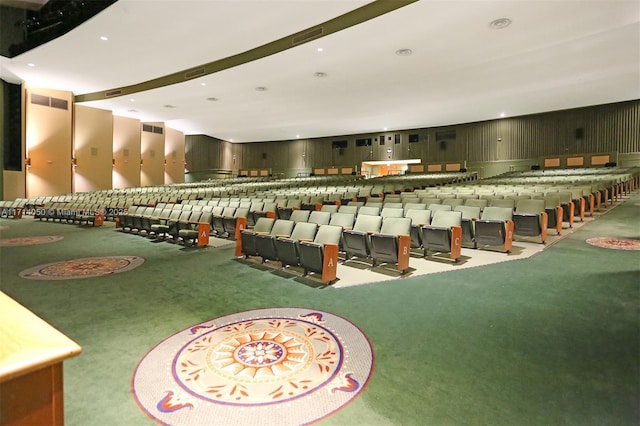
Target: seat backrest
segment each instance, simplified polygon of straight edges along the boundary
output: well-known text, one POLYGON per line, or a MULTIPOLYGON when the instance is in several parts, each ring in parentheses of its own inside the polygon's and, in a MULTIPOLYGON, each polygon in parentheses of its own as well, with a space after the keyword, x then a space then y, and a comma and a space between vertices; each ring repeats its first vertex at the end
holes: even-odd
POLYGON ((479 219, 480 217, 480 207, 468 206, 456 206, 455 208, 454 206, 454 211, 458 211, 462 212, 462 218, 471 220, 474 219, 479 219))
POLYGON ((420 203, 423 203, 427 205, 428 206, 432 204, 440 204, 442 203, 442 199, 437 198, 434 196, 429 196, 425 197, 420 197, 420 203))
POLYGON ((513 209, 515 208, 515 200, 513 199, 501 199, 493 198, 489 200, 488 206, 493 207, 505 207, 513 209))
POLYGON ((547 195, 542 198, 545 202, 545 208, 554 208, 561 205, 560 197, 553 195, 547 195))
POLYGON ((235 217, 242 217, 246 218, 248 217, 250 208, 248 207, 238 207, 235 211, 233 215, 235 217))
POLYGON ((351 213, 334 213, 331 217, 329 224, 332 225, 339 226, 346 229, 351 229, 354 225, 355 219, 355 215, 351 213))
POLYGON ((442 200, 442 205, 448 205, 453 207, 463 205, 465 200, 460 198, 447 198, 442 200))
POLYGON ((307 221, 310 223, 314 223, 318 225, 328 225, 331 219, 331 213, 327 212, 319 211, 312 211, 307 221))
POLYGON ((252 231, 256 233, 269 233, 273 227, 276 220, 275 218, 260 217, 256 222, 254 227, 253 227, 252 231))
POLYGON ((291 220, 277 219, 271 229, 270 234, 276 236, 290 236, 292 232, 295 225, 295 222, 291 220))
POLYGON ((224 207, 222 214, 223 217, 233 217, 235 213, 236 209, 236 207, 224 207))
POLYGON ((410 235, 411 223, 412 223, 410 218, 402 217, 386 217, 383 221, 380 231, 381 234, 398 235, 410 235))
POLYGON ((338 212, 348 213, 352 213, 357 214, 358 212, 358 206, 348 205, 341 205, 338 210, 338 212))
POLYGON ((386 204, 385 206, 380 213, 380 216, 384 218, 385 217, 403 217, 404 215, 404 211, 402 207, 397 208, 395 207, 386 207, 386 204))
POLYGON ((202 211, 192 211, 188 221, 191 222, 199 222, 202 215, 202 211))
POLYGON ((415 226, 426 225, 430 224, 431 220, 431 216, 432 212, 429 210, 419 210, 411 209, 406 211, 405 217, 411 219, 411 224, 415 226))
POLYGON ((330 212, 331 213, 335 213, 337 212, 339 207, 337 205, 333 204, 328 204, 326 205, 322 205, 321 210, 322 211, 330 212))
POLYGON ((220 216, 223 214, 225 207, 223 206, 221 206, 217 205, 219 206, 214 206, 212 210, 212 214, 215 216, 220 216))
POLYGON ((301 200, 297 198, 291 199, 291 198, 287 200, 286 207, 288 208, 292 208, 296 207, 297 208, 301 207, 302 202, 301 201, 301 200))
POLYGON ((201 223, 207 223, 211 224, 212 220, 212 216, 211 212, 209 212, 203 211, 198 221, 201 223))
POLYGON ((297 222, 295 226, 291 233, 290 238, 296 240, 306 240, 313 241, 315 237, 318 227, 318 225, 314 223, 304 222, 297 222))
POLYGON ((369 233, 372 232, 379 232, 381 228, 382 222, 382 216, 360 215, 357 218, 353 228, 354 231, 365 232, 369 233))
POLYGON ((428 210, 432 210, 432 214, 436 212, 437 211, 450 211, 452 210, 452 206, 450 205, 436 204, 435 203, 433 204, 428 205, 428 210))
POLYGON ((293 210, 289 218, 289 219, 294 221, 295 222, 307 222, 311 212, 310 210, 293 210))
POLYGON ((403 206, 402 202, 394 202, 386 201, 387 197, 384 202, 383 205, 383 209, 386 208, 403 208, 403 206))
POLYGON ((359 215, 372 215, 376 216, 380 215, 380 206, 367 205, 362 207, 361 207, 358 212, 359 215))
POLYGON ((484 209, 481 216, 481 220, 499 220, 501 221, 512 220, 513 216, 513 210, 508 207, 499 207, 489 206, 484 209))
POLYGON ((465 199, 465 201, 464 205, 467 206, 479 207, 480 209, 484 209, 488 204, 488 200, 486 199, 465 199))
POLYGON ((427 208, 427 204, 415 202, 405 203, 404 207, 405 217, 408 210, 426 210, 427 208))
POLYGON ((431 222, 431 226, 438 227, 443 227, 460 226, 462 221, 462 212, 456 211, 451 211, 439 210, 434 212, 431 222))
POLYGON ((545 201, 543 200, 528 199, 518 200, 516 207, 516 213, 522 213, 539 214, 545 211, 545 201))
POLYGON ((250 210, 251 212, 258 211, 263 211, 263 210, 265 203, 261 201, 254 201, 251 203, 250 210))
POLYGON ((190 210, 183 210, 182 212, 181 210, 178 220, 181 222, 188 222, 192 213, 190 210))
POLYGON ((321 244, 332 244, 339 245, 342 233, 342 227, 333 225, 321 225, 318 230, 314 239, 314 243, 321 244))

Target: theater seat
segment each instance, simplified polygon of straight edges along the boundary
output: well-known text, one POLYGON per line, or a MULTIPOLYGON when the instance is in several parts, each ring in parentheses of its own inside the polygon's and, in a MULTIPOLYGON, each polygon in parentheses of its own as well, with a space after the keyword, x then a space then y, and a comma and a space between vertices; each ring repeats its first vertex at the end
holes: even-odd
POLYGON ((296 223, 293 220, 277 219, 268 234, 259 233, 254 235, 254 244, 257 255, 261 257, 263 263, 267 260, 278 260, 275 245, 275 241, 277 237, 290 237, 296 223))
POLYGON ((431 224, 422 228, 424 255, 426 258, 430 252, 450 253, 450 259, 457 262, 461 254, 462 232, 461 226, 462 218, 462 213, 458 211, 454 211, 438 210, 433 213, 431 224))
POLYGON ((462 205, 454 207, 454 211, 458 211, 462 212, 462 221, 461 225, 462 231, 462 241, 463 245, 471 246, 476 249, 475 242, 475 221, 480 218, 480 207, 474 206, 470 206, 462 205))
POLYGON ((253 256, 257 256, 258 254, 255 247, 255 236, 261 234, 268 234, 271 230, 276 220, 275 218, 259 217, 253 229, 246 229, 241 231, 240 236, 241 238, 237 240, 236 255, 243 255, 246 257, 253 256))
POLYGON ((211 212, 202 212, 197 221, 189 221, 185 228, 178 230, 178 237, 180 242, 185 245, 203 247, 207 245, 209 240, 209 235, 212 217, 211 212))
POLYGON ((290 237, 277 237, 275 241, 275 246, 276 256, 283 266, 287 265, 294 266, 299 266, 299 251, 298 247, 300 241, 306 241, 310 242, 314 240, 318 229, 318 225, 314 223, 302 222, 295 223, 295 226, 290 237))
POLYGON ((371 256, 374 266, 381 263, 392 263, 396 265, 398 270, 404 273, 408 270, 409 262, 411 241, 410 237, 411 219, 404 217, 386 217, 383 222, 379 233, 371 234, 371 256))
POLYGON ((348 260, 353 257, 368 258, 370 255, 370 240, 369 235, 373 233, 378 233, 381 228, 383 218, 381 216, 359 215, 356 220, 352 230, 343 230, 342 249, 346 254, 345 258, 348 260))
POLYGON ((548 216, 545 210, 545 200, 535 200, 527 199, 525 200, 519 200, 516 206, 516 210, 513 215, 514 229, 514 235, 525 237, 540 237, 541 243, 546 245, 548 216))
POLYGON ((321 274, 321 282, 327 284, 331 283, 337 279, 338 247, 342 232, 341 226, 327 225, 320 225, 313 242, 300 241, 299 246, 299 262, 304 271, 305 276, 310 272, 321 274))
POLYGON ((480 219, 475 221, 475 241, 477 247, 487 246, 498 247, 507 253, 510 253, 512 244, 514 226, 513 221, 513 210, 508 207, 486 207, 483 211, 480 219))
POLYGON ((411 219, 411 227, 410 231, 411 243, 411 248, 418 248, 422 247, 422 227, 430 224, 431 220, 431 216, 432 212, 429 210, 417 210, 409 209, 404 216, 411 219))

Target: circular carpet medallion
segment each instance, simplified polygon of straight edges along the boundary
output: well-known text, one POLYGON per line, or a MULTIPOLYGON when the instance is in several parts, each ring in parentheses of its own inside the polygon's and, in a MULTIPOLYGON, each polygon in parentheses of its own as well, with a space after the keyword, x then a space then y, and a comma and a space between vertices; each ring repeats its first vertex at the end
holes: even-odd
POLYGON ((44 244, 58 241, 63 239, 63 236, 34 236, 32 237, 22 237, 8 238, 0 239, 0 246, 26 246, 31 245, 44 244))
POLYGON ((217 318, 181 331, 159 343, 146 354, 139 363, 132 377, 132 392, 139 406, 152 418, 159 422, 174 425, 194 425, 209 424, 232 425, 298 425, 316 421, 333 413, 353 400, 365 387, 372 373, 374 357, 370 342, 359 328, 344 318, 329 313, 303 308, 272 308, 242 312, 217 318))
POLYGON ((144 262, 144 258, 133 256, 111 256, 107 257, 83 258, 41 265, 27 269, 19 273, 19 277, 38 280, 59 280, 76 279, 103 276, 129 271, 138 267, 144 262))
POLYGON ((609 237, 597 237, 595 238, 591 238, 586 240, 587 243, 594 246, 611 249, 624 250, 640 250, 640 241, 628 239, 609 237))

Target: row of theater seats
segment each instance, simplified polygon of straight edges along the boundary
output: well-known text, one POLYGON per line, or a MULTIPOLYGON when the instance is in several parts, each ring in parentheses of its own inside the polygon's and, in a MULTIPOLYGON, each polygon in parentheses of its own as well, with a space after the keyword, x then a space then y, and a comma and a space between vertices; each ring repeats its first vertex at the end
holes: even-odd
POLYGON ((463 246, 510 252, 514 235, 525 237, 539 237, 542 243, 546 241, 547 214, 545 210, 545 200, 519 200, 514 211, 513 207, 459 205, 408 203, 351 202, 346 205, 323 205, 316 211, 296 210, 286 219, 271 217, 258 218, 254 226, 241 230, 236 252, 246 257, 258 256, 263 261, 278 261, 283 266, 301 267, 305 275, 309 272, 320 274, 322 282, 330 282, 335 280, 338 253, 343 253, 345 261, 353 259, 368 259, 373 267, 382 264, 391 264, 403 274, 408 270, 411 250, 420 249, 424 257, 434 254, 448 254, 450 259, 457 263, 463 246))

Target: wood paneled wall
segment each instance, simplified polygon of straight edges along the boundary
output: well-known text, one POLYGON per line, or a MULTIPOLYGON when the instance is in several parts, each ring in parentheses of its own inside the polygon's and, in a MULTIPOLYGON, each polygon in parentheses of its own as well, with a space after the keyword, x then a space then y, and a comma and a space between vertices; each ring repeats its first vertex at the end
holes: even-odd
POLYGON ((73 152, 78 164, 73 169, 73 192, 87 192, 112 188, 113 128, 113 116, 111 111, 76 105, 75 110, 73 152))

